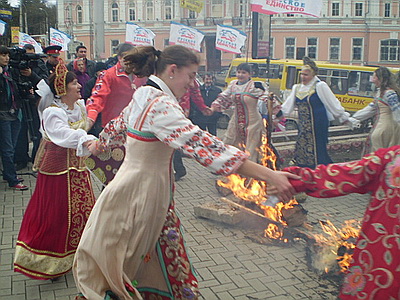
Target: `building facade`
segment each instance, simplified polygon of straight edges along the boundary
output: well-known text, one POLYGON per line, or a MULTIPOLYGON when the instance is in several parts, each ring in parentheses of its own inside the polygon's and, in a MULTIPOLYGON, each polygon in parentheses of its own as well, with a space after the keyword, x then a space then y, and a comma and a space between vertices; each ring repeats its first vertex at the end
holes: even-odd
MULTIPOLYGON (((217 71, 223 66, 227 66, 236 55, 215 50, 216 24, 222 24, 232 26, 246 32, 248 36, 248 42, 243 55, 251 56, 251 21, 250 0, 205 0, 203 10, 199 13, 181 8, 179 0, 58 0, 57 5, 59 29, 71 35, 77 43, 82 43, 87 47, 92 58, 105 58, 114 54, 118 44, 125 41, 125 22, 132 22, 151 30, 156 34, 155 47, 162 50, 168 43, 170 22, 173 21, 189 25, 205 33, 201 54, 204 70, 217 71), (94 14, 93 1, 104 2, 104 53, 94 53, 94 14)), ((323 8, 320 19, 296 14, 283 14, 273 15, 271 19, 271 58, 300 59, 305 55, 320 61, 348 64, 381 65, 400 67, 400 0, 323 0, 323 8)))

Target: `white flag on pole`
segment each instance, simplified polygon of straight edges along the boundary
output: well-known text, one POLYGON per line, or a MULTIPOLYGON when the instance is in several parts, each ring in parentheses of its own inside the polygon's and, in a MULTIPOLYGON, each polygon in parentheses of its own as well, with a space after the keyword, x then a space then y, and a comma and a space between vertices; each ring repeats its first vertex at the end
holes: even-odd
POLYGON ((255 12, 266 14, 277 14, 281 13, 288 14, 293 14, 295 13, 302 14, 314 17, 320 17, 321 10, 323 5, 322 0, 268 0, 251 0, 251 10, 255 12))
POLYGON ((127 22, 126 25, 126 36, 125 41, 134 45, 140 45, 149 46, 147 45, 153 46, 154 44, 154 37, 156 36, 153 31, 150 30, 137 25, 131 22, 127 22))
POLYGON ((71 40, 70 36, 67 34, 63 32, 53 28, 50 28, 50 45, 57 45, 62 47, 61 51, 67 51, 68 49, 68 44, 71 40))
POLYGON ((230 26, 222 25, 218 24, 217 27, 216 41, 215 46, 216 44, 216 49, 228 52, 239 54, 241 53, 241 49, 245 44, 246 38, 246 34, 242 31, 234 28, 230 26))
POLYGON ((23 48, 22 47, 26 44, 30 44, 33 45, 35 49, 35 53, 42 53, 42 47, 29 35, 25 33, 19 32, 19 47, 23 48))
POLYGON ((7 23, 1 20, 0 21, 0 35, 3 36, 5 32, 7 23))
POLYGON ((191 27, 175 22, 171 22, 169 44, 173 45, 175 44, 184 46, 195 51, 200 52, 201 47, 201 43, 205 35, 200 31, 191 27))

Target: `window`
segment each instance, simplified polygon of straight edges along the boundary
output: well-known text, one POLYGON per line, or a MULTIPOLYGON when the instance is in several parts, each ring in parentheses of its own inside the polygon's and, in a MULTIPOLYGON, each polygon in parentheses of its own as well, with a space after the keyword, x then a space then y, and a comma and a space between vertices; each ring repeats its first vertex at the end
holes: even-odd
POLYGON ((321 80, 326 82, 331 89, 334 94, 338 94, 343 95, 347 93, 348 73, 350 72, 341 70, 329 69, 320 68, 318 72, 318 76, 321 80))
POLYGON ((211 0, 211 17, 223 17, 223 0, 211 0))
POLYGON ((66 6, 65 10, 66 20, 72 21, 71 20, 71 13, 72 7, 70 6, 66 6))
POLYGON ((363 3, 355 3, 355 16, 363 16, 363 3))
POLYGON ((154 18, 154 7, 153 2, 152 0, 148 0, 146 4, 146 19, 149 20, 153 20, 154 18))
POLYGON ((129 3, 129 7, 128 11, 129 15, 128 17, 129 21, 132 21, 136 20, 136 13, 135 6, 135 2, 131 2, 129 3))
POLYGON ((340 48, 340 38, 330 38, 330 48, 329 59, 332 60, 339 60, 340 48))
POLYGON ((285 44, 286 54, 285 58, 290 59, 294 59, 295 57, 295 38, 286 38, 285 40, 285 44))
POLYGON ((169 45, 169 38, 165 38, 167 39, 164 39, 164 47, 169 45))
POLYGON ((340 12, 339 7, 340 9, 340 3, 332 3, 332 16, 339 16, 340 12))
POLYGON ((82 24, 83 22, 83 20, 82 7, 79 5, 76 6, 77 16, 77 22, 78 24, 82 24))
POLYGON ((400 61, 400 40, 394 39, 389 39, 387 40, 383 40, 381 41, 380 52, 380 60, 383 61, 400 61))
POLYGON ((353 46, 352 47, 352 60, 355 61, 361 61, 363 57, 363 38, 353 38, 352 41, 353 46))
POLYGON ((307 43, 307 53, 308 57, 313 58, 311 59, 316 59, 317 55, 317 38, 308 38, 307 43))
POLYGON ((391 15, 391 3, 385 3, 384 10, 384 17, 390 17, 391 15))
POLYGON ((165 0, 164 4, 165 6, 164 5, 165 11, 165 19, 167 20, 171 20, 172 18, 172 5, 171 0, 165 0))
POLYGON ((294 17, 296 15, 292 14, 286 14, 287 17, 294 17))
POLYGON ((191 10, 189 10, 189 13, 188 18, 191 19, 196 19, 196 12, 191 10))
POLYGON ((112 22, 118 22, 119 20, 119 16, 118 5, 117 3, 113 3, 111 7, 112 18, 112 22))
POLYGON ((370 77, 374 74, 371 72, 355 71, 351 71, 348 78, 348 89, 347 93, 350 95, 373 97, 373 96, 375 89, 375 85, 371 82, 370 81, 370 77))
POLYGON ((117 52, 117 48, 119 44, 119 40, 111 40, 111 53, 113 54, 117 54, 118 50, 117 52))

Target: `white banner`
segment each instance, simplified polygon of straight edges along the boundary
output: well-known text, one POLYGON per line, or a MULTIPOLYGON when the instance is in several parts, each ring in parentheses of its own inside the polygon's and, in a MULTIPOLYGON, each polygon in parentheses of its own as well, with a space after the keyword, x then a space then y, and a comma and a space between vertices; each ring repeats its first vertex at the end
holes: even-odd
POLYGON ((68 49, 68 44, 71 40, 70 36, 67 34, 63 32, 53 28, 50 28, 50 45, 57 45, 62 47, 61 51, 67 51, 68 49))
POLYGON ((154 40, 155 34, 150 30, 139 26, 133 23, 127 21, 126 26, 126 36, 125 41, 134 45, 153 46, 154 44, 154 40))
POLYGON ((218 24, 217 26, 216 41, 216 49, 228 52, 239 54, 241 53, 241 49, 245 44, 246 38, 246 34, 242 31, 236 29, 232 27, 218 24))
POLYGON ((2 36, 4 35, 7 23, 1 20, 0 21, 0 35, 2 36))
POLYGON ((175 22, 171 22, 169 44, 173 45, 175 44, 184 46, 195 51, 200 52, 201 43, 205 35, 200 31, 191 27, 175 22))
POLYGON ((19 47, 22 48, 25 44, 29 44, 33 45, 35 49, 35 53, 42 53, 42 47, 29 35, 25 33, 19 32, 19 47))
POLYGON ((293 14, 295 13, 302 14, 314 17, 320 17, 321 10, 323 5, 322 0, 251 0, 251 10, 257 12, 265 14, 277 14, 281 13, 288 14, 293 14))

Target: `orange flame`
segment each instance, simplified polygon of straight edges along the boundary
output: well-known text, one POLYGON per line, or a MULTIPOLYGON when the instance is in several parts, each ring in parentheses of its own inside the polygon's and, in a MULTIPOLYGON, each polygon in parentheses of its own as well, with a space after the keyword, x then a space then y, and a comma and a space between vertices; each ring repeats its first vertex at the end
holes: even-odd
POLYGON ((361 227, 359 221, 353 220, 349 220, 345 221, 345 225, 340 229, 333 225, 331 221, 323 221, 325 222, 320 221, 320 224, 325 234, 320 234, 315 236, 317 242, 320 246, 325 248, 329 248, 331 252, 338 256, 336 259, 340 268, 343 273, 348 269, 352 257, 353 249, 356 247, 355 242, 358 236, 361 227), (338 252, 338 249, 342 249, 344 253, 341 256, 338 252))
MULTIPOLYGON (((264 211, 264 215, 270 219, 279 222, 286 227, 286 223, 282 218, 282 208, 288 209, 294 206, 297 202, 294 198, 288 203, 285 204, 280 202, 274 207, 268 206, 262 204, 268 199, 267 190, 267 186, 266 182, 253 179, 244 178, 237 174, 233 174, 226 177, 224 181, 218 180, 217 184, 222 187, 231 190, 235 196, 243 200, 255 203, 264 211)), ((274 170, 276 170, 277 157, 273 150, 269 145, 268 138, 265 134, 262 138, 262 144, 258 150, 261 156, 261 164, 274 170)), ((269 227, 265 230, 266 236, 272 239, 281 239, 283 235, 282 230, 273 224, 269 224, 269 227), (273 229, 274 226, 279 229, 273 229)), ((242 145, 243 149, 246 147, 242 145)))

